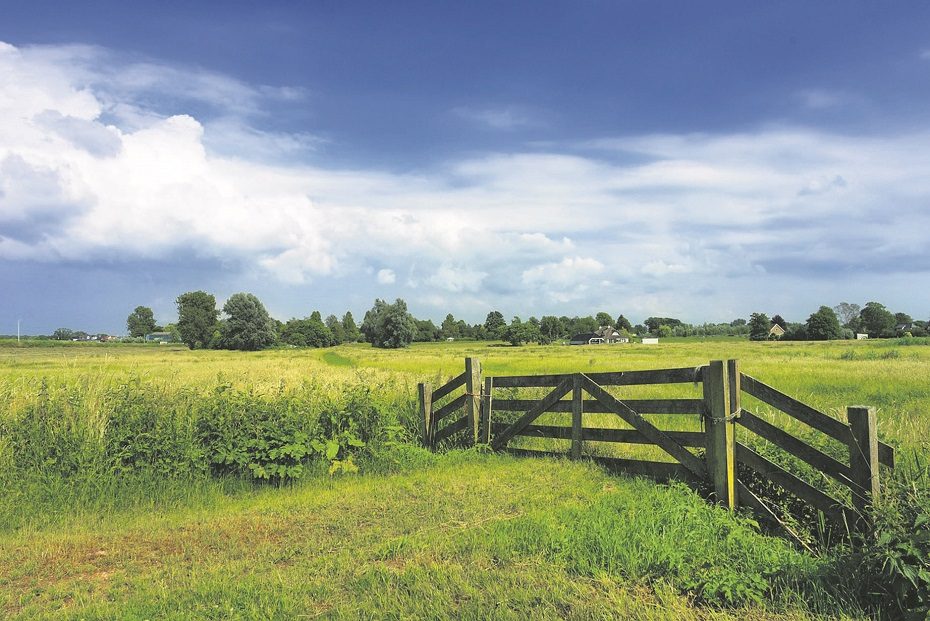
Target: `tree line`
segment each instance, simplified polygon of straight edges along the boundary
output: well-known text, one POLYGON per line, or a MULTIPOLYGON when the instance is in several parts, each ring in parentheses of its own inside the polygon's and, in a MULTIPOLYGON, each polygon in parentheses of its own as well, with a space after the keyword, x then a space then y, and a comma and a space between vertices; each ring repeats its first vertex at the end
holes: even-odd
POLYGON ((930 333, 927 322, 913 319, 910 315, 901 312, 893 313, 882 304, 874 301, 868 303, 863 307, 854 303, 842 302, 834 307, 822 306, 808 317, 805 322, 788 323, 779 314, 770 318, 764 313, 752 313, 749 322, 749 336, 751 340, 833 340, 858 338, 858 335, 865 335, 869 338, 924 337, 930 333), (777 324, 784 332, 779 335, 773 334, 772 329, 777 324))
MULTIPOLYGON (((585 316, 514 317, 508 322, 501 312, 492 309, 481 324, 470 324, 449 314, 437 325, 430 319, 417 319, 409 311, 405 301, 398 298, 393 304, 377 298, 358 326, 350 310, 339 317, 333 314, 324 319, 319 311, 283 322, 271 317, 260 300, 251 293, 236 293, 218 310, 215 296, 204 291, 190 291, 177 297, 178 321, 161 327, 156 321, 152 310, 144 306, 137 306, 128 317, 126 325, 131 337, 140 338, 153 333, 166 332, 174 340, 196 349, 223 349, 256 350, 274 346, 323 347, 361 341, 385 348, 404 347, 413 342, 431 342, 456 339, 505 341, 515 345, 530 343, 548 344, 609 327, 630 338, 647 336, 670 337, 703 337, 724 336, 747 337, 753 340, 823 340, 855 338, 857 334, 866 334, 871 338, 928 335, 928 322, 914 320, 906 313, 893 313, 879 302, 869 302, 863 307, 845 301, 833 307, 822 306, 803 322, 789 322, 777 314, 770 317, 762 312, 752 313, 748 320, 739 318, 729 322, 692 324, 670 317, 649 317, 634 326, 622 313, 615 317, 604 311, 585 316), (782 330, 773 332, 777 324, 782 330)), ((69 341, 81 333, 60 327, 50 338, 69 341)))

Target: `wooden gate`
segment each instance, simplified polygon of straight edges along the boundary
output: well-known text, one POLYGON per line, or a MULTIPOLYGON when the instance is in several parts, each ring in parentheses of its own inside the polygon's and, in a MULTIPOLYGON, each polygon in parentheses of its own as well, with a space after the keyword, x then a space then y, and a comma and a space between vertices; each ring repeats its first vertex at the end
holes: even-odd
POLYGON ((697 367, 634 371, 485 377, 482 385, 479 361, 467 358, 465 372, 434 391, 426 384, 419 385, 424 445, 435 449, 442 442, 453 441, 466 445, 478 443, 520 455, 558 455, 591 459, 612 469, 662 480, 677 479, 711 485, 717 501, 732 509, 743 503, 761 516, 781 522, 770 506, 737 477, 737 465, 749 469, 820 511, 833 522, 864 528, 865 507, 879 499, 879 464, 894 468, 894 450, 877 438, 874 409, 858 406, 847 408, 848 425, 740 372, 738 360, 716 361, 697 367), (786 414, 848 447, 848 465, 742 407, 743 394, 786 414), (737 442, 737 427, 773 445, 783 456, 800 461, 851 489, 851 507, 750 447, 759 445, 758 439, 748 436, 748 441, 737 442), (654 445, 673 458, 673 462, 584 455, 583 442, 608 442, 654 445), (700 398, 633 399, 616 397, 606 387, 688 384, 700 389, 700 398), (664 431, 644 417, 653 414, 692 416, 701 422, 702 431, 664 431), (572 441, 568 454, 510 447, 516 437, 548 438, 572 441), (630 426, 626 429, 591 427, 584 424, 586 413, 614 414, 630 426), (551 388, 542 398, 523 399, 499 395, 503 389, 551 388), (539 417, 548 412, 571 413, 571 426, 534 424, 539 417), (496 422, 495 412, 521 412, 516 421, 496 422), (453 393, 464 386, 464 393, 452 399, 453 393), (704 449, 702 456, 691 449, 704 449))

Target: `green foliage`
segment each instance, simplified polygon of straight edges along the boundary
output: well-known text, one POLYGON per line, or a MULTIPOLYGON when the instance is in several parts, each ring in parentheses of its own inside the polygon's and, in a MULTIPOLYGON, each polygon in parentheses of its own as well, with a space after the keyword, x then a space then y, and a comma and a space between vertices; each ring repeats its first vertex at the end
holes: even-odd
POLYGON ((221 342, 223 348, 228 349, 250 351, 260 350, 273 344, 276 339, 275 327, 265 307, 257 297, 249 293, 236 293, 231 296, 224 305, 223 312, 228 316, 221 330, 221 342))
POLYGON ((156 325, 152 309, 144 306, 137 306, 127 319, 127 327, 131 337, 141 337, 155 331, 156 325))
POLYGON ((630 333, 634 330, 629 320, 622 314, 617 317, 615 327, 619 330, 624 330, 630 333))
POLYGON ((835 340, 841 338, 842 334, 840 325, 835 312, 829 306, 821 306, 818 310, 809 317, 806 324, 806 334, 808 339, 813 340, 835 340))
POLYGON ((313 347, 317 348, 328 347, 334 344, 334 336, 331 330, 319 319, 311 317, 306 319, 291 319, 284 326, 281 333, 281 339, 284 343, 300 347, 313 347))
POLYGON ((604 326, 614 327, 614 323, 613 319, 610 314, 602 311, 596 314, 595 320, 599 327, 606 327, 604 326))
POLYGON ((851 583, 857 587, 860 601, 886 619, 907 619, 922 620, 930 616, 930 467, 919 456, 913 455, 914 465, 906 464, 899 466, 897 474, 885 482, 882 503, 874 507, 871 516, 875 531, 838 560, 839 573, 851 572, 851 583))
POLYGON ((500 331, 506 327, 506 322, 502 313, 496 310, 489 312, 484 323, 484 326, 489 336, 493 338, 500 338, 500 331))
POLYGON ((177 298, 178 316, 177 329, 182 341, 192 349, 200 349, 208 347, 214 339, 219 312, 216 308, 215 296, 202 291, 195 291, 182 294, 177 298))
POLYGON ((343 327, 345 342, 353 343, 359 341, 361 337, 361 334, 356 324, 353 316, 351 312, 346 312, 341 321, 343 327))
POLYGON ((860 312, 861 328, 867 332, 871 338, 885 338, 894 336, 895 318, 893 314, 885 308, 885 306, 877 302, 869 302, 860 312))
POLYGON ((750 329, 749 336, 750 340, 759 341, 767 340, 768 339, 771 326, 771 322, 768 316, 764 313, 757 313, 759 312, 751 314, 748 324, 750 329))
POLYGON ((510 325, 503 329, 500 334, 502 339, 514 346, 519 346, 526 343, 535 342, 539 342, 541 338, 540 330, 538 326, 530 321, 522 322, 519 317, 514 317, 510 325))
POLYGON ((373 307, 366 314, 361 329, 367 340, 376 347, 388 349, 395 349, 408 346, 414 339, 417 333, 417 326, 414 319, 407 309, 407 304, 399 297, 394 304, 388 304, 380 299, 376 299, 373 307))

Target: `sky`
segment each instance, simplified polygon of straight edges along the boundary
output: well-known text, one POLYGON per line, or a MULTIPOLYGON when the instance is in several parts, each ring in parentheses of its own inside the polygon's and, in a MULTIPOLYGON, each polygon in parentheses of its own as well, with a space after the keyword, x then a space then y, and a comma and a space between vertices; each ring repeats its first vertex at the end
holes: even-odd
POLYGON ((135 306, 150 306, 162 324, 176 319, 176 296, 198 288, 215 294, 220 306, 233 292, 254 292, 277 319, 352 311, 358 320, 377 298, 404 298, 415 316, 440 320, 448 313, 477 324, 493 309, 508 316, 623 314, 634 321, 665 315, 696 323, 727 321, 759 311, 801 322, 821 305, 875 301, 923 320, 930 312, 930 3, 789 2, 369 2, 83 2, 64 11, 59 1, 4 2, 0 33, 0 333, 46 334, 59 327, 120 334, 135 306))

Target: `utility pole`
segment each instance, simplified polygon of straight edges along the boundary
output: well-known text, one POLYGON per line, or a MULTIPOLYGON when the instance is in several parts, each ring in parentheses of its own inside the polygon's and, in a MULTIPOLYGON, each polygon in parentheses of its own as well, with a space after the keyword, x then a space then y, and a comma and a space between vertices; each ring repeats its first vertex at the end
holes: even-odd
POLYGON ((18 319, 17 322, 17 342, 19 345, 20 341, 20 327, 21 319, 18 319))

